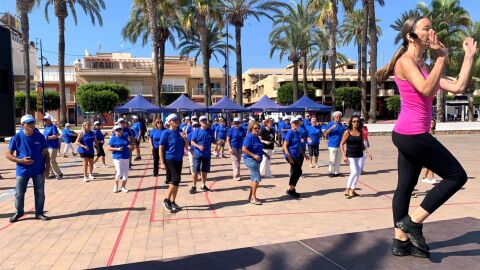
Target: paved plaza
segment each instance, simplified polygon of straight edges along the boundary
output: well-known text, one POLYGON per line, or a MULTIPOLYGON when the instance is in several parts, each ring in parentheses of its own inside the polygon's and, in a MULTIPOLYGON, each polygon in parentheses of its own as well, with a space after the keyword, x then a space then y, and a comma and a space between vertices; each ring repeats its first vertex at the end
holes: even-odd
MULTIPOLYGON (((163 174, 157 178, 152 177, 152 160, 146 143, 142 144, 143 160, 135 162, 127 185, 130 193, 112 193, 114 168, 95 168, 96 180, 83 184, 81 160, 73 157, 58 159, 65 176, 63 180, 47 180, 45 209, 52 220, 47 222, 35 220, 33 214, 33 189, 29 188, 26 196, 25 209, 29 213, 17 223, 11 225, 7 219, 15 212, 11 191, 15 185, 15 165, 4 158, 0 164, 0 173, 6 179, 0 180, 0 269, 83 269, 117 265, 119 269, 131 267, 137 269, 148 266, 148 262, 161 260, 165 262, 151 269, 160 269, 162 265, 175 269, 186 269, 193 266, 197 269, 209 269, 209 261, 233 261, 237 258, 250 263, 236 264, 229 269, 247 268, 262 269, 315 269, 308 260, 324 261, 330 265, 320 269, 365 268, 365 266, 336 261, 339 252, 346 249, 349 243, 338 240, 342 233, 356 246, 361 238, 368 240, 370 246, 375 246, 375 239, 381 239, 379 246, 389 250, 392 222, 391 205, 397 177, 396 164, 397 154, 389 136, 371 136, 370 141, 374 160, 368 160, 365 167, 366 173, 360 177, 360 198, 346 199, 343 193, 349 171, 347 166, 341 166, 345 177, 328 178, 326 163, 328 154, 322 141, 320 157, 324 166, 311 169, 308 162, 303 165, 304 178, 300 178, 297 188, 302 197, 296 200, 286 196, 289 166, 278 151, 273 157, 272 168, 275 178, 263 180, 257 193, 264 205, 253 205, 247 202, 249 179, 248 170, 242 165, 242 181, 232 181, 230 158, 213 159, 208 185, 213 191, 192 195, 187 192, 191 181, 185 158, 182 180, 177 202, 183 209, 177 213, 167 213, 161 205, 166 189, 163 174), (204 264, 185 264, 185 258, 198 258, 204 264), (278 251, 274 257, 265 255, 271 249, 278 251), (278 264, 283 255, 291 260, 278 264)), ((421 268, 449 269, 453 266, 469 269, 468 265, 455 264, 455 259, 480 262, 478 229, 480 216, 480 187, 477 180, 480 176, 478 135, 441 135, 437 138, 448 147, 465 167, 469 177, 467 184, 429 219, 425 227, 427 241, 432 241, 435 231, 444 230, 442 237, 435 236, 438 245, 432 245, 432 251, 441 254, 443 247, 456 246, 455 252, 450 252, 445 264, 433 255, 431 260, 421 260, 421 268), (458 238, 469 230, 473 232, 470 241, 459 242, 458 238)), ((419 183, 411 205, 418 206, 431 185, 419 183)), ((390 259, 391 264, 377 264, 376 268, 393 267, 413 258, 390 258, 388 251, 379 254, 390 259)), ((346 256, 361 263, 357 253, 349 251, 346 256)), ((376 257, 362 257, 364 261, 374 261, 376 257)), ((2 143, 0 150, 4 153, 7 145, 2 143)), ((112 164, 110 155, 106 162, 112 164)))

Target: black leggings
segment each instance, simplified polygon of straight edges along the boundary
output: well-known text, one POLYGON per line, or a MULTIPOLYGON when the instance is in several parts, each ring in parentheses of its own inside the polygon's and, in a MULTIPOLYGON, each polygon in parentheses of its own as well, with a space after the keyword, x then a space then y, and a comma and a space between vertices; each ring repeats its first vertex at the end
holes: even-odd
POLYGON ((159 169, 159 148, 154 148, 152 149, 153 161, 153 175, 158 175, 159 169))
POLYGON ((410 201, 411 195, 417 182, 423 166, 441 177, 443 180, 429 191, 420 205, 426 211, 431 214, 459 190, 467 182, 467 174, 461 165, 453 155, 435 138, 431 134, 426 133, 415 135, 404 135, 392 132, 392 140, 398 151, 398 184, 394 194, 392 205, 393 210, 394 224, 403 218, 408 215, 410 201))
POLYGON ((291 166, 290 173, 291 177, 290 175, 289 185, 291 185, 296 186, 299 179, 302 174, 303 156, 299 156, 301 157, 295 158, 292 157, 294 163, 289 165, 291 166))
POLYGON ((183 164, 182 160, 179 161, 175 160, 171 160, 165 159, 166 173, 166 181, 171 183, 171 184, 175 186, 179 186, 181 179, 182 164, 183 164))

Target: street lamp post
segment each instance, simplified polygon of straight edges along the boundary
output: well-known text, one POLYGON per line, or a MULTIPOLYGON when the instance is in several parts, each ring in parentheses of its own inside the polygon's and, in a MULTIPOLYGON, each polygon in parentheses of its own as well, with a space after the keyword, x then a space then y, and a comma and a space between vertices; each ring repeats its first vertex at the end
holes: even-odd
POLYGON ((47 67, 50 66, 47 59, 44 57, 43 56, 42 40, 40 38, 39 44, 40 42, 40 49, 41 57, 40 55, 41 69, 42 88, 42 118, 45 114, 45 88, 44 77, 43 60, 47 61, 46 62, 45 66, 47 67))

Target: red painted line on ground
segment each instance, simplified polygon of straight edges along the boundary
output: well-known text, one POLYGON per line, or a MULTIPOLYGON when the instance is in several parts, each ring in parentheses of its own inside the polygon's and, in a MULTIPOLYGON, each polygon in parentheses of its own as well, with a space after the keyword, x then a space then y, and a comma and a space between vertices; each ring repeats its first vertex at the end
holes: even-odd
POLYGON ((151 160, 149 158, 149 160, 145 168, 141 179, 138 185, 137 186, 137 191, 136 191, 133 199, 125 217, 118 235, 114 246, 111 252, 111 254, 108 261, 106 266, 111 266, 115 257, 117 251, 121 241, 127 223, 129 218, 130 213, 136 202, 138 196, 139 190, 143 182, 145 176, 146 170, 147 170, 151 160))
POLYGON ((154 220, 156 201, 156 194, 158 181, 158 177, 157 175, 155 182, 153 197, 152 201, 152 205, 150 218, 150 222, 153 222, 154 220))
MULTIPOLYGON (((0 231, 4 230, 5 229, 6 229, 14 224, 15 223, 8 223, 8 224, 2 227, 0 227, 0 231)), ((18 220, 20 221, 26 218, 29 214, 26 214, 21 218, 18 220)), ((31 209, 26 212, 29 212, 34 211, 35 209, 35 207, 32 207, 31 209)))
MULTIPOLYGON (((171 218, 154 220, 153 222, 178 221, 181 220, 192 220, 215 219, 237 218, 250 217, 255 217, 278 216, 298 215, 313 214, 329 213, 342 212, 366 211, 380 210, 384 210, 391 209, 391 205, 387 207, 371 208, 344 209, 334 210, 308 211, 302 212, 269 213, 258 214, 236 215, 227 216, 205 217, 181 218, 171 218)), ((443 205, 465 205, 480 204, 480 201, 474 201, 476 202, 471 202, 449 203, 443 205)), ((419 205, 414 206, 409 207, 418 207, 419 205)))
MULTIPOLYGON (((210 208, 214 218, 217 218, 218 217, 216 212, 213 206, 208 194, 210 193, 208 192, 203 193, 205 194, 205 199, 206 199, 209 206, 209 208, 210 208)), ((214 185, 215 185, 217 181, 215 181, 209 185, 209 189, 212 189, 214 185)))
MULTIPOLYGON (((359 182, 360 184, 365 186, 378 193, 382 191, 379 191, 372 187, 360 181, 359 182)), ((393 200, 393 198, 385 194, 383 194, 381 195, 391 200, 393 200)))

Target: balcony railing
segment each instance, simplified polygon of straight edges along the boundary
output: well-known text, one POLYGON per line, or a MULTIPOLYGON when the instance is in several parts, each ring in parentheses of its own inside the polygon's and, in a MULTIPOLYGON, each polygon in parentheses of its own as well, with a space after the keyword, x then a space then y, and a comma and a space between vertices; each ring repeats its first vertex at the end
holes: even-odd
POLYGON ((132 86, 131 86, 127 88, 129 88, 129 94, 130 96, 134 96, 138 94, 141 94, 145 96, 149 96, 153 95, 153 86, 140 86, 138 87, 132 86))
POLYGON ((163 85, 162 88, 162 93, 185 93, 185 87, 183 86, 164 85, 163 85))
MULTIPOLYGON (((211 88, 211 94, 214 95, 223 96, 224 94, 223 88, 211 88)), ((193 88, 192 91, 192 95, 200 95, 204 96, 205 94, 205 89, 203 88, 193 88)))

